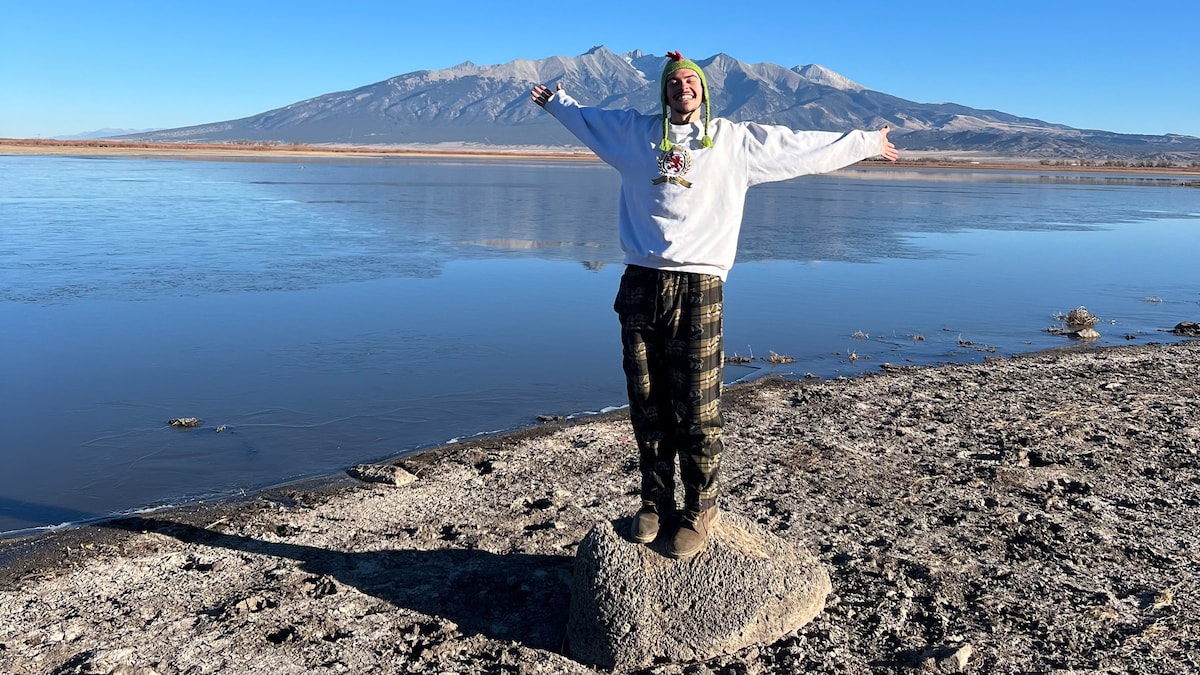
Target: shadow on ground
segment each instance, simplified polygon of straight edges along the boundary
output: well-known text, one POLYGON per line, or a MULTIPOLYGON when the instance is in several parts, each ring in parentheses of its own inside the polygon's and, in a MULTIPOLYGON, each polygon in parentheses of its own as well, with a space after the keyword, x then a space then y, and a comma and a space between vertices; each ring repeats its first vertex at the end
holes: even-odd
POLYGON ((477 550, 392 550, 348 553, 302 545, 266 541, 220 533, 192 525, 162 519, 135 517, 113 520, 105 526, 135 532, 157 532, 186 543, 220 547, 235 551, 297 560, 305 572, 327 576, 394 605, 454 622, 465 635, 479 634, 499 641, 514 641, 532 648, 560 651, 565 638, 570 590, 571 557, 522 554, 501 555, 477 550))

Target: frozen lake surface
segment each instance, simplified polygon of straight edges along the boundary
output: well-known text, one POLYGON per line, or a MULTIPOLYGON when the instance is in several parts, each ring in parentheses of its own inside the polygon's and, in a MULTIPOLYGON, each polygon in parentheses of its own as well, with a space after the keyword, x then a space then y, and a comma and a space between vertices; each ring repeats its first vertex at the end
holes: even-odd
MULTIPOLYGON (((77 521, 143 507, 230 495, 388 458, 456 439, 535 424, 538 414, 584 414, 624 404, 618 328, 611 304, 622 268, 615 228, 617 174, 590 162, 378 160, 212 161, 0 156, 0 523, 0 533, 77 521), (166 424, 174 417, 201 417, 203 426, 182 431, 166 424)), ((727 382, 775 373, 829 377, 876 371, 881 363, 919 364, 966 361, 1069 345, 1069 339, 1047 333, 1056 315, 1082 305, 1101 318, 1101 345, 1175 340, 1159 330, 1200 318, 1200 191, 1175 177, 878 169, 872 167, 758 187, 750 191, 738 262, 726 287, 726 355, 793 357, 796 363, 773 367, 760 360, 726 369, 727 382)))

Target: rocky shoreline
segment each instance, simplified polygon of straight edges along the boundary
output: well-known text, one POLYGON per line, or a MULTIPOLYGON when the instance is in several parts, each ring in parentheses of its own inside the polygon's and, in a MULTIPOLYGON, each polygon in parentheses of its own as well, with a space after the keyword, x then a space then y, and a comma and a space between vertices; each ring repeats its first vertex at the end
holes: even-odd
MULTIPOLYGON (((728 390, 724 509, 813 552, 832 577, 833 591, 817 619, 783 639, 703 662, 659 664, 638 672, 659 675, 954 672, 1007 673, 1200 672, 1200 340, 1168 344, 1055 351, 965 365, 887 368, 872 376, 824 381, 765 381, 728 390)), ((623 520, 636 506, 634 444, 623 416, 612 415, 439 448, 359 477, 391 481, 282 488, 245 503, 179 509, 28 539, 0 541, 0 672, 16 675, 39 673, 599 673, 569 658, 564 640, 574 551, 596 523, 623 520)))

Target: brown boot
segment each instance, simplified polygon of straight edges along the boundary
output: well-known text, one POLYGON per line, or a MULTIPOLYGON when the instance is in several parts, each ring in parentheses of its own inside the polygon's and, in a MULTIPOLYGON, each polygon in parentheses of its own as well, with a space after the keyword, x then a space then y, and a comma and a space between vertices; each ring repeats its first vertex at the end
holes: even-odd
POLYGON ((660 511, 660 507, 653 501, 643 500, 641 507, 634 516, 630 532, 632 540, 638 543, 648 543, 654 541, 659 533, 661 521, 665 514, 660 511))
POLYGON ((695 555, 705 548, 713 527, 719 522, 720 516, 719 509, 715 506, 699 511, 688 511, 684 514, 681 524, 672 541, 669 553, 673 558, 687 558, 695 555))

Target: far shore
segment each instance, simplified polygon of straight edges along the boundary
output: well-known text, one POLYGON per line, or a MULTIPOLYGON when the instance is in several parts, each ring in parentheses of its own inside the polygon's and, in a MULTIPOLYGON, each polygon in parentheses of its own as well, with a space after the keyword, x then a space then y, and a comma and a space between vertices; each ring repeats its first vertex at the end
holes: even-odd
POLYGON ((416 147, 356 145, 323 145, 244 143, 152 143, 105 140, 0 139, 0 154, 83 156, 111 156, 195 159, 222 158, 258 158, 266 160, 320 158, 372 159, 381 158, 412 158, 551 159, 598 160, 595 155, 583 149, 555 148, 523 148, 513 147, 491 148, 472 146, 428 146, 416 147))
MULTIPOLYGON (((186 159, 256 159, 268 161, 338 158, 343 159, 378 159, 391 158, 600 161, 594 154, 582 148, 537 146, 485 146, 466 144, 451 144, 408 146, 384 145, 320 145, 261 143, 167 143, 129 142, 109 139, 73 140, 0 138, 0 155, 114 156, 135 158, 144 157, 186 159)), ((1071 164, 1072 159, 1013 158, 982 156, 975 153, 907 152, 902 150, 909 157, 893 163, 880 160, 867 160, 854 165, 858 167, 981 170, 1108 173, 1200 176, 1200 166, 1143 167, 1139 166, 1100 166, 1071 164)))

